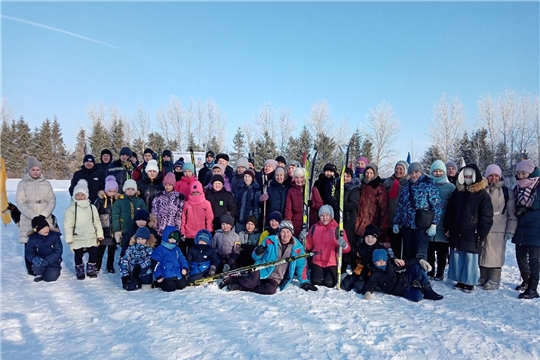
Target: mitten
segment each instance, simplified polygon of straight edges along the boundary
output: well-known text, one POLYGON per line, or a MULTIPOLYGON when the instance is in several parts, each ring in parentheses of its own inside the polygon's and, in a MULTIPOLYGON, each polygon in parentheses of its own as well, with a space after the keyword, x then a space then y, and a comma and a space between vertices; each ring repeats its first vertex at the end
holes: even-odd
POLYGON ((299 240, 303 242, 304 244, 307 237, 307 231, 303 230, 302 230, 299 235, 299 240))
POLYGON ((259 202, 263 202, 267 200, 268 200, 269 196, 268 193, 263 193, 265 194, 260 195, 259 200, 259 202))
POLYGON ((230 265, 228 264, 224 264, 223 268, 223 272, 225 273, 229 271, 230 271, 230 265))
POLYGON ((32 259, 32 264, 38 267, 43 266, 47 266, 48 264, 49 263, 45 260, 37 256, 32 259))
POLYGON ((344 249, 345 249, 349 246, 348 245, 344 238, 342 237, 341 236, 338 240, 338 246, 344 249))
POLYGON ((121 243, 122 235, 122 233, 118 231, 119 232, 115 232, 114 235, 115 239, 117 243, 121 243))
POLYGON ((393 227, 393 232, 394 234, 398 234, 400 231, 399 225, 395 224, 393 227))
POLYGON ((368 293, 367 291, 364 295, 364 299, 367 300, 371 300, 372 298, 372 293, 368 291, 368 293))
POLYGON ((216 267, 213 265, 211 265, 209 271, 209 275, 211 276, 215 275, 216 271, 216 267))
POLYGON ((505 235, 505 241, 507 241, 512 240, 512 239, 514 235, 515 234, 507 233, 505 235))
POLYGON ((260 256, 261 256, 265 253, 266 249, 266 246, 260 245, 254 249, 254 251, 255 255, 260 256))
POLYGON ((427 229, 427 235, 431 237, 434 236, 435 236, 436 232, 436 226, 437 225, 433 224, 427 229))
POLYGON ((425 260, 424 259, 420 259, 419 262, 419 264, 425 271, 430 272, 432 270, 432 266, 425 260))
POLYGON ((185 242, 186 238, 185 239, 185 235, 181 235, 179 239, 179 242, 185 242))
POLYGON ((300 286, 303 290, 308 291, 318 291, 318 288, 314 285, 309 282, 305 282, 300 285, 300 286))

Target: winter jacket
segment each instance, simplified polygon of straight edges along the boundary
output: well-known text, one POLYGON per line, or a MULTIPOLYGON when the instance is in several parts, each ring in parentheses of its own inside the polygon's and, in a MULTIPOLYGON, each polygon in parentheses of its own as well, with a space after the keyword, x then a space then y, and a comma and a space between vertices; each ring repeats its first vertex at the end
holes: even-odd
POLYGON ((238 222, 241 224, 245 224, 249 216, 253 216, 258 218, 260 214, 259 197, 261 194, 261 189, 258 183, 254 182, 251 185, 247 186, 244 184, 239 187, 235 196, 236 205, 237 209, 237 213, 235 218, 237 223, 238 222))
MULTIPOLYGON (((530 208, 522 215, 517 218, 517 226, 512 242, 518 245, 533 246, 540 246, 540 187, 536 189, 536 196, 530 208)), ((529 177, 529 178, 540 177, 540 170, 537 167, 529 177)))
POLYGON ((442 221, 437 225, 436 231, 436 235, 430 239, 430 241, 439 242, 448 242, 448 238, 445 234, 444 224, 444 220, 446 213, 448 202, 452 194, 455 189, 455 185, 448 181, 446 175, 439 181, 435 182, 440 194, 441 202, 441 217, 442 221))
POLYGON ((352 181, 344 184, 344 193, 343 226, 348 238, 352 242, 356 238, 355 231, 357 215, 357 211, 359 203, 360 197, 360 183, 357 178, 352 180, 352 181))
POLYGON ((213 189, 205 189, 205 198, 210 202, 212 209, 214 218, 213 221, 213 228, 217 229, 221 227, 221 216, 227 212, 229 212, 233 218, 236 216, 236 203, 233 194, 223 188, 218 192, 213 189))
POLYGON ((18 184, 16 195, 17 206, 21 213, 19 225, 19 243, 26 243, 28 239, 28 233, 32 230, 31 221, 34 217, 41 215, 45 216, 50 226, 53 225, 52 213, 56 205, 56 198, 51 185, 45 178, 42 173, 37 179, 33 179, 27 172, 18 184))
MULTIPOLYGON (((115 201, 115 197, 111 197, 107 196, 105 192, 102 190, 98 192, 98 198, 94 203, 99 215, 104 236, 104 239, 111 239, 115 236, 112 232, 112 209, 115 201)), ((113 245, 111 243, 107 245, 113 245)))
POLYGON ((155 228, 160 237, 161 236, 166 226, 169 225, 181 228, 182 222, 182 216, 183 208, 185 203, 183 195, 175 191, 168 192, 164 190, 155 196, 152 202, 152 214, 156 220, 155 228))
POLYGON ((198 180, 203 186, 203 187, 207 185, 211 180, 211 176, 207 179, 207 175, 212 173, 212 168, 215 164, 215 162, 213 161, 210 163, 205 162, 202 167, 199 171, 197 175, 198 176, 198 180))
POLYGON ((165 279, 176 277, 180 280, 182 277, 182 269, 189 271, 189 265, 182 252, 178 246, 175 246, 171 249, 165 247, 163 243, 168 243, 168 239, 170 234, 178 229, 172 226, 167 226, 163 232, 162 240, 162 244, 155 249, 152 254, 152 259, 157 262, 154 269, 154 278, 157 279, 161 277, 165 279))
MULTIPOLYGON (((359 236, 363 236, 366 227, 370 224, 377 226, 377 228, 382 230, 388 228, 388 197, 386 189, 383 187, 381 178, 377 176, 369 182, 364 179, 360 192, 360 196, 358 208, 358 213, 356 218, 355 233, 359 236)), ((387 235, 385 231, 380 231, 380 237, 379 239, 381 243, 387 243, 388 241, 387 235)))
POLYGON ((259 239, 258 245, 261 245, 266 238, 270 236, 277 235, 279 232, 279 228, 274 229, 270 227, 269 227, 261 233, 259 239))
POLYGON ((339 175, 337 174, 332 178, 326 178, 323 172, 315 182, 313 187, 317 188, 322 199, 324 205, 329 205, 333 208, 335 216, 337 217, 339 213, 340 182, 339 175))
POLYGON ((275 179, 270 182, 267 191, 269 197, 266 203, 266 213, 270 214, 275 211, 277 211, 281 214, 283 214, 285 205, 286 197, 287 193, 289 189, 288 185, 278 183, 275 179))
POLYGON ((86 198, 85 200, 76 200, 65 210, 64 217, 64 234, 66 243, 70 245, 70 249, 73 250, 95 246, 98 246, 98 238, 103 238, 104 236, 99 214, 95 206, 90 203, 86 198))
POLYGON ((213 248, 216 249, 217 254, 222 258, 227 258, 231 257, 231 254, 240 254, 240 239, 239 235, 235 232, 233 227, 228 233, 219 228, 215 233, 212 243, 213 248))
POLYGON ((132 196, 128 196, 124 194, 119 194, 115 195, 115 200, 112 211, 112 230, 113 234, 116 232, 120 231, 125 234, 134 223, 134 219, 135 213, 138 209, 142 209, 147 210, 147 207, 143 200, 139 196, 138 198, 139 192, 132 196))
POLYGON ((361 293, 364 294, 367 292, 375 292, 379 287, 383 292, 397 296, 402 296, 409 285, 408 276, 406 272, 404 271, 407 267, 415 264, 417 260, 415 259, 411 260, 411 262, 407 261, 405 266, 397 266, 392 258, 388 257, 386 266, 384 270, 374 267, 371 275, 365 283, 361 293))
MULTIPOLYGON (((223 188, 227 191, 232 193, 232 185, 228 178, 225 176, 223 176, 224 180, 223 188)), ((204 187, 205 191, 213 188, 211 181, 205 186, 204 187)))
POLYGON ((489 195, 486 190, 488 183, 486 179, 482 177, 480 172, 474 163, 466 166, 474 169, 476 173, 476 182, 468 186, 458 183, 449 201, 444 221, 444 228, 450 232, 449 241, 450 248, 470 253, 476 254, 480 253, 481 246, 480 241, 488 235, 493 223, 493 206, 489 195))
POLYGON ((188 200, 191 193, 191 189, 194 182, 198 181, 196 176, 188 177, 184 176, 176 183, 175 187, 175 191, 179 192, 185 196, 186 201, 188 200))
POLYGON ((140 266, 142 270, 139 276, 148 275, 152 273, 152 266, 151 268, 152 260, 152 254, 154 250, 154 243, 150 241, 146 241, 148 242, 144 245, 136 243, 131 243, 127 249, 123 257, 121 258, 119 263, 120 267, 120 272, 122 277, 131 276, 131 274, 136 265, 140 266))
POLYGON ((117 183, 119 187, 118 191, 121 192, 123 191, 123 185, 125 181, 132 178, 132 173, 135 167, 132 162, 128 160, 123 164, 120 159, 116 160, 111 162, 107 170, 107 172, 104 176, 105 178, 109 175, 115 176, 117 183))
POLYGON ((505 181, 500 181, 495 184, 488 186, 487 191, 491 199, 493 210, 493 224, 487 236, 486 241, 482 242, 482 247, 479 258, 479 265, 485 267, 491 268, 504 266, 505 258, 506 243, 505 234, 514 234, 517 226, 517 219, 514 214, 515 208, 515 200, 513 192, 507 188, 508 200, 506 204, 503 187, 505 185, 505 181))
MULTIPOLYGON (((294 229, 294 236, 298 238, 303 226, 303 206, 304 186, 298 186, 293 182, 286 196, 285 205, 283 216, 284 219, 289 219, 293 223, 294 229)), ((324 205, 317 188, 312 188, 311 198, 312 204, 310 210, 310 216, 308 228, 314 225, 318 220, 318 210, 324 205)))
MULTIPOLYGON (((213 175, 211 169, 212 171, 212 167, 216 164, 214 164, 208 169, 211 171, 206 172, 205 175, 204 180, 200 182, 205 188, 210 182, 211 184, 211 179, 213 175)), ((223 174, 224 178, 231 179, 234 177, 234 171, 232 167, 228 165, 227 165, 223 174)))
MULTIPOLYGON (((285 276, 279 284, 280 290, 284 290, 289 284, 293 277, 296 277, 301 284, 307 282, 308 282, 307 275, 307 263, 305 257, 288 263, 288 268, 285 274, 285 276)), ((254 251, 251 257, 255 260, 255 264, 261 264, 281 259, 279 248, 279 240, 278 236, 270 236, 263 242, 266 247, 266 251, 260 256, 256 255, 254 251)), ((293 242, 291 252, 291 256, 298 256, 305 253, 303 246, 295 237, 291 241, 293 242)), ((275 270, 275 266, 271 266, 260 270, 260 279, 266 279, 270 277, 275 270)))
POLYGON ((415 222, 416 209, 428 209, 434 212, 432 223, 438 225, 442 224, 441 218, 442 208, 440 195, 437 187, 431 178, 425 175, 422 175, 414 184, 411 180, 408 180, 408 184, 403 187, 399 199, 398 206, 396 210, 396 214, 393 220, 393 224, 395 224, 413 229, 417 229, 415 222), (415 204, 411 204, 410 197, 411 191, 415 204))
MULTIPOLYGON (((155 219, 151 214, 148 222, 145 227, 150 231, 150 238, 146 244, 150 243, 154 249, 161 244, 161 237, 159 236, 154 228, 155 223, 155 219)), ((122 237, 123 241, 121 242, 126 244, 126 249, 127 251, 127 246, 132 245, 137 241, 134 237, 139 227, 135 222, 122 237)))
POLYGON ((408 178, 404 177, 398 180, 398 188, 397 197, 393 198, 390 198, 390 193, 395 180, 396 180, 394 173, 393 175, 383 181, 383 185, 387 191, 388 197, 388 227, 391 229, 393 225, 393 220, 395 217, 398 204, 403 187, 408 184, 408 178))
POLYGON ((261 234, 261 232, 260 234, 256 228, 252 233, 247 232, 247 230, 244 230, 239 233, 239 238, 241 245, 247 245, 256 246, 258 245, 261 234))
POLYGON ((203 273, 212 266, 214 266, 217 268, 220 263, 220 259, 211 243, 209 244, 195 244, 189 248, 187 258, 188 263, 189 261, 190 276, 197 275, 195 274, 203 273))
POLYGON ((147 176, 143 177, 143 179, 137 182, 137 187, 140 194, 141 199, 144 201, 147 206, 148 212, 152 213, 152 202, 155 196, 163 191, 164 189, 162 182, 163 181, 163 177, 161 173, 158 173, 157 177, 152 180, 147 176))
POLYGON ((49 267, 61 268, 63 248, 62 242, 60 237, 61 233, 50 228, 49 234, 46 236, 41 235, 38 233, 33 233, 28 236, 28 240, 25 246, 25 259, 31 262, 36 257, 46 260, 49 267))
POLYGON ((354 271, 355 274, 360 276, 364 280, 368 278, 369 274, 375 267, 373 263, 373 251, 377 249, 387 249, 381 245, 378 240, 375 244, 371 245, 366 244, 362 238, 356 245, 354 252, 356 264, 357 265, 354 271))
POLYGON ((187 238, 194 238, 197 232, 202 229, 206 229, 212 232, 213 230, 213 217, 214 219, 211 203, 205 199, 204 194, 200 194, 199 196, 192 196, 185 202, 182 213, 181 233, 187 238))
MULTIPOLYGON (((312 263, 324 268, 337 265, 337 255, 338 243, 336 235, 337 234, 338 224, 333 218, 330 223, 324 226, 321 221, 316 224, 309 230, 306 241, 306 250, 309 251, 318 252, 312 259, 312 263)), ((342 253, 348 253, 352 249, 345 233, 344 238, 347 243, 347 247, 342 249, 342 253)))
POLYGON ((244 179, 243 181, 244 174, 239 174, 236 172, 234 172, 234 175, 232 179, 231 180, 231 192, 234 194, 237 190, 240 185, 244 184, 244 179))
POLYGON ((162 160, 161 164, 162 174, 164 175, 168 173, 169 172, 173 172, 173 166, 174 162, 172 161, 164 161, 162 160))
POLYGON ((104 177, 104 173, 98 169, 98 167, 94 165, 93 169, 88 169, 83 165, 80 170, 76 171, 73 175, 69 189, 70 196, 73 196, 73 190, 79 180, 83 179, 87 181, 88 185, 89 197, 91 203, 94 203, 98 197, 98 192, 104 189, 105 182, 104 177))

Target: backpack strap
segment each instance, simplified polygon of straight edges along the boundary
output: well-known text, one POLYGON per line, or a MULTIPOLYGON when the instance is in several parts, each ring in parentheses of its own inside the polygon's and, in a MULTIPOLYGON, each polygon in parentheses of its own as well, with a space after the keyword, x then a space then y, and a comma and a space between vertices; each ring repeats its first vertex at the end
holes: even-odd
POLYGON ((507 204, 509 200, 509 191, 508 187, 504 185, 502 188, 504 196, 505 203, 503 208, 502 213, 503 215, 506 212, 507 204))

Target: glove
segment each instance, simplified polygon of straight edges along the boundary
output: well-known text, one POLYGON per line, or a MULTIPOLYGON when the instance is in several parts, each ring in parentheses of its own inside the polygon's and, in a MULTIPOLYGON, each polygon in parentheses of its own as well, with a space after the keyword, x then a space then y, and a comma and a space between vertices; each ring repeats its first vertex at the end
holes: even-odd
POLYGON ((179 239, 179 242, 185 242, 186 240, 185 235, 181 235, 179 239))
POLYGON ((512 239, 514 235, 515 234, 507 233, 505 235, 505 241, 507 241, 512 240, 512 239))
POLYGON ((265 253, 266 249, 266 246, 260 245, 254 249, 254 251, 255 255, 260 256, 261 256, 265 253))
POLYGON ((313 201, 312 200, 308 200, 307 203, 308 207, 310 207, 311 208, 313 204, 313 201))
POLYGON ((301 284, 300 287, 301 288, 306 291, 318 291, 318 288, 314 285, 309 282, 305 282, 301 284))
POLYGON ((338 242, 338 246, 344 249, 345 249, 349 246, 348 245, 344 238, 342 237, 341 237, 337 240, 338 242))
POLYGON ((125 276, 121 278, 123 288, 126 289, 128 286, 130 279, 131 279, 130 276, 125 276))
POLYGON ((259 200, 259 202, 266 202, 264 201, 268 200, 269 196, 268 193, 263 193, 265 194, 260 195, 259 200))
POLYGON ((427 235, 431 237, 435 236, 436 232, 436 226, 437 225, 433 224, 427 229, 427 235))
POLYGON ((302 230, 299 235, 299 240, 300 240, 305 243, 305 241, 307 238, 307 231, 303 230, 302 230))
POLYGON ((425 260, 424 259, 420 259, 419 262, 419 264, 425 271, 430 272, 432 270, 432 266, 425 260))
POLYGON ((121 243, 122 235, 123 234, 119 231, 117 232, 115 232, 114 235, 115 239, 117 243, 121 243))
POLYGON ((216 271, 216 268, 213 264, 211 267, 210 265, 209 275, 211 276, 215 275, 216 271))
POLYGON ((223 268, 223 272, 225 273, 229 271, 231 270, 229 269, 231 269, 229 264, 224 264, 223 268))
POLYGON ((399 225, 395 224, 393 227, 393 232, 394 234, 398 234, 400 231, 399 225))
POLYGON ((372 293, 368 291, 368 293, 367 291, 364 295, 364 299, 367 300, 371 300, 372 298, 372 293))
POLYGON ((48 264, 48 262, 46 260, 36 256, 32 260, 32 264, 38 267, 43 266, 47 266, 48 264))

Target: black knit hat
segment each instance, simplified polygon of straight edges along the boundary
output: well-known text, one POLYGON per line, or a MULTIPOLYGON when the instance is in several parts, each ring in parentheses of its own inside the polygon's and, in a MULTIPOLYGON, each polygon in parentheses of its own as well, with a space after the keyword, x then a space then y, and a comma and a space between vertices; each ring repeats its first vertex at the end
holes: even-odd
POLYGON ((229 158, 230 159, 228 155, 224 153, 220 153, 216 155, 216 161, 220 160, 218 159, 223 159, 227 161, 228 162, 229 162, 229 158))
POLYGON ((143 155, 146 154, 152 154, 150 155, 154 156, 154 151, 150 148, 146 148, 143 153, 143 155))
POLYGON ((130 157, 132 157, 132 152, 130 148, 128 147, 123 147, 120 151, 119 155, 121 156, 122 155, 126 155, 130 157))
POLYGON ((213 159, 215 156, 215 155, 213 151, 209 150, 208 152, 207 150, 205 157, 211 156, 213 159))
POLYGON ((85 155, 85 156, 83 160, 83 163, 87 162, 91 162, 95 164, 95 159, 93 155, 89 154, 85 155))
POLYGON ((345 172, 346 173, 351 176, 354 176, 354 173, 352 169, 348 167, 346 167, 345 172))
POLYGON ((162 153, 162 157, 163 157, 167 156, 172 158, 172 154, 171 150, 164 150, 162 153))
POLYGON ((280 155, 278 156, 277 156, 275 160, 278 162, 280 162, 286 164, 287 164, 285 157, 281 155, 280 155))
POLYGON ((366 226, 364 233, 364 237, 371 235, 375 237, 376 238, 378 238, 379 234, 379 230, 376 225, 370 224, 366 226))
POLYGON ((224 178, 222 175, 218 174, 212 176, 211 181, 212 184, 217 181, 221 182, 223 184, 225 183, 224 178))
POLYGON ((323 170, 323 172, 328 170, 330 171, 334 171, 332 172, 337 173, 337 169, 335 165, 331 163, 327 163, 324 167, 323 170))
POLYGON ((135 212, 134 217, 134 221, 142 220, 149 221, 149 212, 143 209, 139 209, 135 212))
POLYGON ((37 233, 38 232, 42 229, 49 226, 49 225, 46 219, 43 215, 40 215, 35 217, 31 220, 31 224, 33 231, 37 233))

